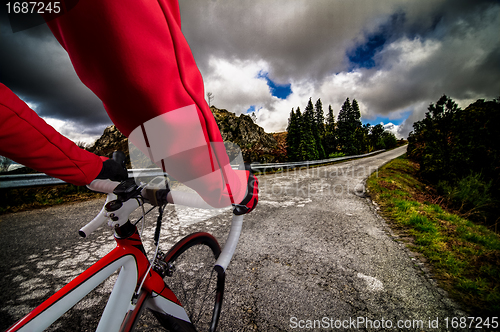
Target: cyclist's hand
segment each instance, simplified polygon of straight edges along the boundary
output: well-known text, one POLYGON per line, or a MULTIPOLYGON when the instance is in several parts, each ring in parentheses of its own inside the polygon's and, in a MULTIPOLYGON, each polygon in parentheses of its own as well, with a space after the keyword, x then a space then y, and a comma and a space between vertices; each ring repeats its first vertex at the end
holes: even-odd
POLYGON ((248 174, 247 191, 247 195, 240 204, 235 204, 234 206, 233 213, 236 215, 242 215, 251 212, 257 206, 258 200, 258 180, 252 172, 249 165, 245 165, 245 169, 248 174))
MULTIPOLYGON (((109 179, 113 181, 117 181, 120 182, 128 178, 128 173, 124 165, 119 163, 112 159, 107 159, 103 161, 103 165, 101 170, 99 174, 95 179, 109 179)), ((105 159, 102 156, 101 159, 105 159)))

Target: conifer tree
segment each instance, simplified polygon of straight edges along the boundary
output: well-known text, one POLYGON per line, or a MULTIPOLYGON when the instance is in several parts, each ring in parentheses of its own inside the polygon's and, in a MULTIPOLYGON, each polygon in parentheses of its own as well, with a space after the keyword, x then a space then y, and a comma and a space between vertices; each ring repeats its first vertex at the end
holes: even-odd
POLYGON ((317 128, 318 133, 320 138, 323 138, 325 134, 325 122, 324 113, 321 100, 322 99, 318 99, 315 105, 315 120, 317 128))
POLYGON ((347 154, 349 140, 351 139, 350 135, 349 120, 349 114, 351 113, 352 107, 349 98, 347 98, 341 108, 338 115, 337 127, 338 141, 341 151, 347 154))
MULTIPOLYGON (((298 150, 300 142, 300 131, 297 112, 295 114, 293 107, 288 120, 287 133, 287 157, 289 161, 298 161, 298 150)), ((300 112, 300 108, 296 111, 300 112)))
POLYGON ((367 134, 366 128, 363 128, 360 118, 361 117, 358 102, 353 98, 352 105, 352 117, 351 121, 353 121, 354 133, 354 140, 353 142, 355 151, 354 153, 358 154, 364 152, 366 149, 366 145, 365 143, 367 134))
POLYGON ((359 147, 356 141, 356 131, 361 129, 362 125, 360 119, 360 115, 358 103, 355 99, 352 106, 350 102, 348 97, 342 107, 339 113, 338 118, 338 140, 342 151, 347 155, 352 155, 358 153, 359 147))
POLYGON ((327 156, 323 144, 322 144, 325 133, 324 114, 322 106, 322 103, 320 99, 318 99, 315 105, 314 114, 315 124, 315 129, 313 133, 315 137, 316 142, 316 146, 318 153, 318 159, 325 159, 327 156))
POLYGON ((314 118, 314 109, 310 98, 310 100, 302 116, 301 120, 301 138, 299 152, 300 156, 300 160, 318 160, 318 153, 314 136, 313 132, 314 118))
POLYGON ((356 125, 360 127, 361 125, 360 117, 361 117, 358 103, 356 99, 353 99, 352 106, 352 116, 355 121, 360 123, 356 124, 356 125))
POLYGON ((335 118, 331 105, 329 105, 328 113, 326 119, 325 133, 323 141, 323 145, 325 149, 325 153, 328 157, 331 153, 335 153, 337 149, 336 131, 336 127, 335 118))
POLYGON ((314 107, 310 98, 306 107, 303 114, 306 119, 307 117, 307 121, 308 125, 312 127, 313 126, 315 122, 314 113, 314 107))
POLYGON ((304 157, 307 154, 304 150, 303 140, 305 139, 304 120, 305 116, 301 112, 300 107, 297 107, 296 114, 297 128, 298 136, 296 148, 296 161, 301 161, 305 160, 304 157))

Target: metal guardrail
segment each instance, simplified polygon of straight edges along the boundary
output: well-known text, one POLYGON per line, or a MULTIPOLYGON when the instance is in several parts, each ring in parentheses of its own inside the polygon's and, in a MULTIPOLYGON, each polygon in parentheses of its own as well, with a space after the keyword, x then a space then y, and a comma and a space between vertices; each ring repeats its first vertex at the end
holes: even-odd
POLYGON ((385 151, 384 149, 361 155, 347 156, 320 160, 310 161, 293 162, 285 163, 275 163, 263 164, 253 163, 251 164, 252 170, 260 172, 264 171, 268 169, 281 169, 279 168, 287 169, 315 165, 326 164, 343 160, 354 159, 365 157, 385 151))
MULTIPOLYGON (((43 173, 36 173, 34 174, 4 175, 0 176, 0 189, 9 188, 21 188, 53 185, 68 184, 65 181, 55 178, 43 173)), ((160 176, 164 174, 160 168, 155 168, 153 169, 134 169, 128 170, 129 176, 131 177, 139 175, 142 177, 151 177, 160 176)))
MULTIPOLYGON (((66 182, 43 173, 37 173, 33 174, 5 175, 0 176, 0 189, 13 188, 21 188, 53 185, 66 184, 66 182)), ((365 157, 385 151, 386 150, 380 150, 366 154, 351 156, 347 156, 320 160, 283 163, 270 163, 266 164, 252 163, 251 166, 252 170, 259 172, 264 172, 270 169, 289 169, 314 165, 326 164, 343 160, 365 157)), ((129 174, 131 177, 139 175, 142 177, 152 177, 164 175, 164 172, 159 168, 150 169, 134 169, 128 170, 129 174)))

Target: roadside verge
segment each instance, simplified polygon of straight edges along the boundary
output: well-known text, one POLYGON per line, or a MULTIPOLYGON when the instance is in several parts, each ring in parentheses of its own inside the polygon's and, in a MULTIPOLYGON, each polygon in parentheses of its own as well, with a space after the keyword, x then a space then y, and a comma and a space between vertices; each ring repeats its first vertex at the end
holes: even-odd
POLYGON ((368 178, 367 187, 369 196, 380 208, 380 212, 386 219, 393 232, 424 262, 439 285, 449 293, 451 297, 463 304, 467 311, 477 316, 490 317, 500 312, 500 237, 482 225, 478 225, 447 210, 442 203, 443 199, 437 195, 433 189, 418 179, 418 165, 407 159, 406 154, 389 162, 368 178))

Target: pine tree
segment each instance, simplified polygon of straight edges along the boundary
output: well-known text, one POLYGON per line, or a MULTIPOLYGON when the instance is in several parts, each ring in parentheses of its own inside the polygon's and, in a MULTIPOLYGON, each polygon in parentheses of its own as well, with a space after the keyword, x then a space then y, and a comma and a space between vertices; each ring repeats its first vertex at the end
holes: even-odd
POLYGON ((329 105, 329 109, 328 114, 326 120, 325 133, 323 141, 323 147, 324 145, 326 155, 328 156, 332 153, 336 153, 337 147, 336 130, 335 117, 331 105, 329 105))
POLYGON ((315 105, 315 120, 317 128, 318 133, 320 138, 323 138, 325 134, 325 126, 324 121, 325 123, 324 112, 322 107, 322 103, 320 99, 318 99, 315 105))
POLYGON ((305 116, 301 113, 300 108, 301 107, 297 107, 296 113, 297 129, 297 136, 298 136, 296 148, 296 159, 297 161, 301 161, 305 160, 306 151, 304 151, 303 139, 304 140, 305 139, 304 120, 305 116))
POLYGON ((351 121, 353 121, 354 133, 354 139, 353 143, 355 151, 354 153, 357 154, 364 152, 366 149, 365 143, 367 134, 366 129, 363 129, 362 122, 361 124, 360 117, 361 117, 358 102, 353 98, 352 105, 352 116, 351 121))
POLYGON ((362 125, 360 119, 359 105, 356 100, 353 100, 353 104, 350 103, 349 98, 347 98, 342 107, 339 113, 338 118, 338 140, 342 151, 347 155, 354 155, 360 150, 359 145, 356 140, 356 131, 361 129, 362 125))
POLYGON ((341 151, 348 154, 349 147, 348 145, 351 138, 351 131, 349 127, 349 114, 352 113, 352 107, 349 98, 347 98, 341 108, 338 115, 337 128, 338 141, 341 151))
POLYGON ((323 109, 322 107, 322 103, 320 99, 318 99, 315 105, 314 114, 314 121, 315 119, 314 126, 315 130, 313 132, 316 142, 316 148, 318 152, 318 159, 325 159, 327 155, 326 154, 324 147, 322 143, 325 134, 324 115, 323 109))
MULTIPOLYGON (((297 119, 298 115, 295 113, 293 107, 288 120, 287 133, 287 157, 289 161, 298 161, 298 150, 300 142, 300 131, 299 124, 297 119)), ((297 110, 300 112, 300 109, 297 110)))
POLYGON ((356 122, 360 122, 356 125, 360 127, 361 127, 361 123, 360 119, 361 117, 358 103, 356 99, 353 99, 352 106, 352 113, 353 118, 356 122))
POLYGON ((312 127, 315 122, 314 107, 310 98, 306 107, 303 115, 307 118, 307 123, 312 127))
POLYGON ((301 133, 302 133, 299 151, 300 151, 300 160, 318 160, 318 153, 315 139, 313 131, 314 125, 314 108, 310 99, 308 103, 302 116, 301 127, 301 133))

